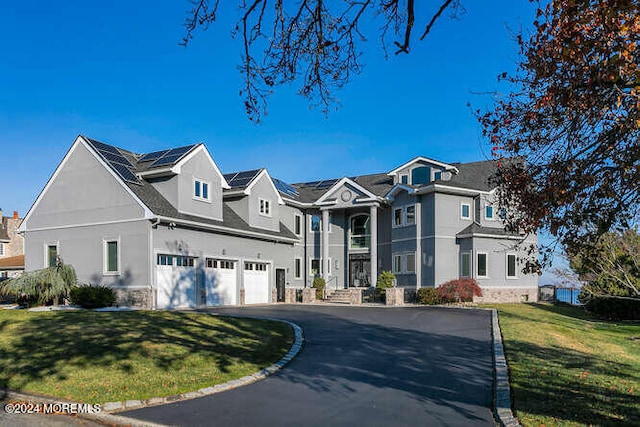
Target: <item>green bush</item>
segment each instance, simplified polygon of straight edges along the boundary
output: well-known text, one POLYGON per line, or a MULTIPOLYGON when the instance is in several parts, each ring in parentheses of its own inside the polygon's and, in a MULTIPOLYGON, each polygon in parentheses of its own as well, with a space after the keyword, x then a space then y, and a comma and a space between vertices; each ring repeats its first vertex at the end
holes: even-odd
POLYGON ((640 320, 640 299, 635 298, 608 296, 593 296, 586 301, 585 305, 585 309, 589 312, 598 317, 613 320, 640 320))
POLYGON ((316 299, 321 300, 324 298, 323 292, 326 286, 326 282, 323 278, 318 276, 319 277, 315 277, 313 283, 312 287, 316 289, 316 299))
POLYGON ((418 303, 420 304, 433 305, 437 305, 443 302, 437 290, 434 288, 428 287, 430 288, 421 288, 417 290, 416 297, 418 303))
POLYGON ((116 298, 115 292, 112 288, 105 286, 99 286, 84 285, 73 287, 70 292, 70 299, 72 304, 81 306, 82 307, 88 309, 107 307, 114 305, 116 298))
POLYGON ((374 293, 374 300, 376 301, 385 302, 386 298, 386 289, 393 287, 396 279, 394 275, 391 271, 382 271, 378 277, 374 293))

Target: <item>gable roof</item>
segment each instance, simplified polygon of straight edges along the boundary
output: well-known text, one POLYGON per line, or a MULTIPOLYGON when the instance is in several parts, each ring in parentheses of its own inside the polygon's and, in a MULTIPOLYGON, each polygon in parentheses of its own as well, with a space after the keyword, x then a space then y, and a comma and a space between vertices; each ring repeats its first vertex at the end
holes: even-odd
POLYGON ((458 233, 457 233, 456 237, 460 238, 475 237, 501 238, 512 239, 521 239, 523 236, 517 233, 510 232, 502 228, 488 227, 482 226, 474 221, 473 223, 458 233))
POLYGON ((342 179, 347 179, 357 184, 376 196, 380 197, 384 197, 389 190, 393 187, 393 179, 385 173, 374 174, 339 178, 320 181, 292 184, 292 186, 299 194, 296 200, 303 203, 314 203, 326 193, 331 190, 336 183, 342 179))
POLYGON ((377 199, 376 195, 372 193, 368 190, 360 185, 354 180, 347 177, 344 177, 333 184, 330 189, 325 192, 316 202, 318 204, 331 201, 327 198, 339 188, 344 185, 351 185, 355 189, 365 195, 369 199, 377 199))
POLYGON ((408 167, 415 163, 421 162, 422 163, 428 163, 436 165, 441 167, 454 173, 458 173, 458 169, 454 165, 448 164, 431 159, 421 156, 419 156, 397 167, 388 173, 388 175, 392 176, 398 173, 399 171, 408 167))

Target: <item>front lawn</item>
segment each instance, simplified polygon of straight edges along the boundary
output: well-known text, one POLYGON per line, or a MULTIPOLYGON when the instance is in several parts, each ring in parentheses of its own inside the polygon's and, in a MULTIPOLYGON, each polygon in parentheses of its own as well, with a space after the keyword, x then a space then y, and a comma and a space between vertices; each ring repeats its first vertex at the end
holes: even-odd
POLYGON ((640 323, 603 322, 589 317, 583 310, 573 307, 558 307, 542 304, 506 304, 494 306, 498 311, 511 378, 511 384, 515 414, 524 426, 625 425, 640 425, 640 323))
POLYGON ((293 342, 293 332, 288 325, 278 322, 213 316, 199 313, 138 311, 134 312, 32 312, 3 309, 0 313, 0 386, 12 389, 49 395, 86 403, 99 403, 164 396, 191 391, 232 380, 255 372, 275 362, 287 352, 293 342))

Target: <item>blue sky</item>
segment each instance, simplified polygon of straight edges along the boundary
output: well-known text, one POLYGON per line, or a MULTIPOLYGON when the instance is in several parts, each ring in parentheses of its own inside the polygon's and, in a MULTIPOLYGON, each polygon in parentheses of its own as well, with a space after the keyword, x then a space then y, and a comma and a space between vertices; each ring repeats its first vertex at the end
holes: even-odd
POLYGON ((464 1, 467 12, 460 20, 441 19, 424 42, 415 41, 410 55, 392 56, 386 61, 373 26, 363 52, 364 72, 338 94, 342 106, 327 117, 297 95, 295 87, 279 87, 270 99, 268 115, 259 126, 248 121, 238 92, 243 82, 236 68, 240 58, 240 45, 229 36, 237 14, 232 2, 221 2, 221 21, 205 32, 199 31, 187 49, 178 44, 184 34, 182 25, 189 7, 187 0, 86 2, 77 0, 57 2, 37 1, 25 2, 3 2, 0 6, 0 149, 0 207, 6 212, 18 211, 25 214, 77 135, 82 134, 140 153, 195 142, 205 142, 222 172, 267 166, 273 176, 292 182, 387 171, 420 154, 447 162, 481 160, 488 156, 488 147, 471 109, 490 107, 491 97, 480 93, 508 90, 497 83, 498 73, 514 70, 518 55, 514 31, 531 28, 535 9, 527 0, 464 1))

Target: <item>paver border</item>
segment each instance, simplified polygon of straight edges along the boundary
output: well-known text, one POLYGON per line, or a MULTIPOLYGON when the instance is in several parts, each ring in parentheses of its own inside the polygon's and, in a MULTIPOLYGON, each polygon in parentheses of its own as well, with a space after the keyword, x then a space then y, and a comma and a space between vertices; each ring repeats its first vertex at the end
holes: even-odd
POLYGON ((509 378, 508 368, 504 351, 501 329, 499 324, 498 313, 496 309, 490 309, 492 313, 492 343, 494 368, 493 407, 494 417, 500 426, 509 427, 517 427, 522 426, 512 412, 511 405, 509 378))
MULTIPOLYGON (((77 414, 77 417, 99 421, 120 426, 144 427, 142 426, 155 427, 164 425, 113 414, 118 412, 188 400, 215 394, 250 384, 266 378, 286 366, 293 358, 297 356, 303 347, 304 337, 302 327, 290 321, 276 318, 251 316, 231 315, 223 314, 224 317, 247 318, 280 322, 290 325, 294 332, 294 341, 290 349, 283 357, 273 364, 253 374, 223 383, 190 392, 162 397, 157 397, 141 400, 131 400, 116 402, 107 402, 101 405, 101 412, 77 414)), ((64 399, 6 390, 2 400, 16 400, 28 402, 51 403, 76 403, 64 399)), ((209 315, 219 316, 215 312, 209 315)))

